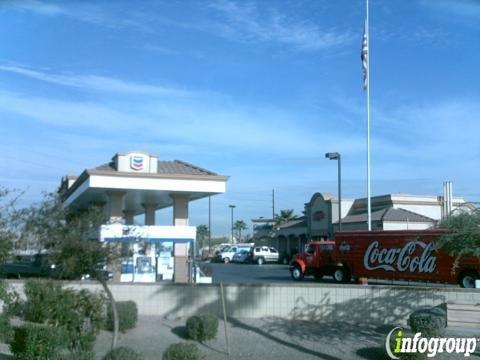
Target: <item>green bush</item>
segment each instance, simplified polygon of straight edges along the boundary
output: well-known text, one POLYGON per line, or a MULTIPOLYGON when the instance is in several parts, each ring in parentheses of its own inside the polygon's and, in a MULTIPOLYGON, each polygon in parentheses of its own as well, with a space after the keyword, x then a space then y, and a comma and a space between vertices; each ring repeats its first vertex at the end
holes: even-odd
POLYGON ((196 344, 183 342, 184 343, 179 343, 170 345, 163 354, 162 360, 198 360, 201 358, 201 354, 196 344))
POLYGON ((104 315, 105 302, 103 297, 85 290, 62 289, 55 305, 51 311, 51 316, 48 323, 61 329, 63 334, 63 340, 66 346, 71 352, 80 354, 91 352, 95 344, 96 338, 105 320, 104 315))
POLYGON ((85 351, 81 352, 71 353, 62 356, 61 360, 94 360, 95 358, 95 353, 92 351, 85 351))
POLYGON ((58 330, 61 336, 57 339, 62 341, 61 345, 69 350, 75 356, 83 354, 87 354, 91 352, 95 343, 96 336, 105 320, 104 316, 105 302, 103 296, 84 290, 63 289, 60 283, 49 281, 30 280, 26 282, 25 287, 26 300, 23 306, 24 319, 28 321, 41 323, 50 325, 58 330))
POLYGON ((3 307, 0 310, 0 341, 5 343, 9 343, 13 336, 13 329, 10 323, 10 317, 16 315, 17 309, 18 308, 17 303, 20 302, 18 293, 13 290, 9 289, 7 284, 2 280, 0 280, 0 303, 3 303, 3 307))
POLYGON ((103 360, 142 360, 144 359, 143 355, 142 355, 127 347, 117 347, 106 354, 102 359, 103 360))
POLYGON ((49 360, 59 359, 59 334, 57 329, 49 327, 43 327, 28 325, 14 328, 14 333, 12 342, 10 344, 10 349, 13 354, 15 359, 24 360, 40 360, 44 359, 49 360))
POLYGON ((187 319, 186 326, 187 334, 190 339, 197 340, 201 337, 202 331, 202 327, 201 320, 199 316, 192 316, 187 319))
MULTIPOLYGON (((138 316, 138 311, 136 303, 133 301, 121 301, 116 303, 119 320, 119 331, 123 332, 123 333, 130 329, 135 328, 137 322, 138 316)), ((106 326, 107 330, 113 331, 113 312, 109 303, 107 315, 107 321, 106 326)))
POLYGON ((43 323, 51 318, 51 311, 56 305, 57 300, 61 291, 61 284, 55 282, 50 280, 45 281, 39 280, 26 280, 24 287, 24 292, 27 299, 23 306, 23 316, 25 320, 38 323, 43 323))
POLYGON ((11 326, 10 325, 10 320, 8 316, 5 316, 7 315, 3 313, 1 314, 0 315, 0 342, 3 342, 8 343, 13 335, 13 330, 11 326))
POLYGON ((415 311, 410 315, 409 320, 409 324, 411 328, 414 333, 420 332, 423 336, 428 337, 435 337, 442 336, 444 332, 445 328, 447 324, 447 313, 441 306, 437 306, 429 309, 422 309, 415 311))
POLYGON ((214 339, 216 337, 218 329, 218 320, 215 316, 211 315, 196 315, 188 318, 186 323, 187 333, 190 339, 196 340, 202 342, 208 340, 214 339))

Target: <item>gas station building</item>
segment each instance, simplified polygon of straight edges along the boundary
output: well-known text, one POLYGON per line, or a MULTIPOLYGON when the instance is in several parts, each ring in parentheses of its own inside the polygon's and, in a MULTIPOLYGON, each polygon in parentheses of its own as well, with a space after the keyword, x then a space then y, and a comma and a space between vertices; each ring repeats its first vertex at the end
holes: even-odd
POLYGON ((67 175, 62 178, 60 189, 64 206, 74 211, 84 209, 94 205, 103 207, 107 222, 100 230, 100 241, 120 242, 125 250, 125 256, 122 260, 121 281, 155 281, 161 279, 171 279, 173 275, 174 260, 171 252, 177 248, 176 255, 187 257, 189 249, 195 242, 196 228, 189 226, 189 202, 225 192, 228 178, 197 166, 178 160, 168 161, 160 160, 157 156, 138 151, 115 154, 111 161, 92 169, 86 169, 78 176, 67 175), (155 210, 173 207, 171 224, 156 224, 155 210), (144 216, 144 226, 134 225, 134 216, 144 216))

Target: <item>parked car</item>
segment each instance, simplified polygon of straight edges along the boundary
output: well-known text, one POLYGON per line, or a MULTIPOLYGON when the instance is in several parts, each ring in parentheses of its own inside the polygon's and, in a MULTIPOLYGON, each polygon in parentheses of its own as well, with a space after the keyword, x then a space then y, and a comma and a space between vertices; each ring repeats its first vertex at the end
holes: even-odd
POLYGON ((279 255, 278 251, 274 248, 273 247, 261 246, 254 246, 251 250, 251 258, 252 262, 261 265, 265 263, 271 262, 275 262, 275 263, 279 261, 279 255))
POLYGON ((39 253, 32 256, 18 256, 13 260, 8 261, 0 265, 0 276, 10 278, 39 277, 49 277, 55 275, 55 266, 49 262, 47 254, 41 254, 39 253))
POLYGON ((252 243, 247 243, 245 244, 236 244, 225 247, 222 251, 218 253, 214 259, 216 261, 224 262, 225 263, 229 263, 233 258, 233 257, 238 251, 243 250, 250 250, 254 244, 252 243))
POLYGON ((239 251, 233 256, 232 261, 234 263, 250 263, 251 261, 251 251, 246 249, 244 249, 239 251))

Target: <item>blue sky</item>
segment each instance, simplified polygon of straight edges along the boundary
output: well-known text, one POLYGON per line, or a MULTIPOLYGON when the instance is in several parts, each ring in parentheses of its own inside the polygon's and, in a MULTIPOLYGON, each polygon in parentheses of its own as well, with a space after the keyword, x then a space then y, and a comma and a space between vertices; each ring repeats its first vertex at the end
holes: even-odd
MULTIPOLYGON (((277 209, 294 208, 298 214, 315 190, 336 193, 336 163, 324 159, 324 152, 337 151, 342 154, 344 196, 352 198, 366 196, 366 108, 362 82, 360 53, 365 7, 364 0, 258 1, 35 1, 1 1, 0 6, 0 91, 1 151, 5 154, 0 166, 0 184, 25 190, 24 203, 38 201, 42 191, 54 191, 62 175, 97 166, 109 160, 115 152, 142 149, 167 160, 181 159, 230 177, 226 194, 212 198, 214 234, 228 234, 230 223, 228 204, 236 204, 235 217, 246 220, 271 214, 271 189, 275 188, 277 209)), ((372 191, 374 195, 397 192, 441 195, 443 180, 454 181, 454 193, 480 202, 480 139, 480 0, 370 0, 370 49, 372 112, 372 191)), ((191 203, 191 224, 207 223, 207 200, 191 203)), ((157 219, 164 224, 170 222, 170 212, 160 211, 157 219)))

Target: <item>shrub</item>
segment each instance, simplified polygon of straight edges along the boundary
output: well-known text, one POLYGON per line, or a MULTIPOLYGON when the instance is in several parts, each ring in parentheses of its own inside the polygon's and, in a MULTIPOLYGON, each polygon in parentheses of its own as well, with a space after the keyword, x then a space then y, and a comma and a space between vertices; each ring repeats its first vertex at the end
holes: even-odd
POLYGON ((94 360, 95 358, 95 353, 92 351, 84 351, 82 352, 70 353, 70 354, 62 356, 61 360, 94 360))
POLYGON ((4 342, 8 343, 13 335, 13 331, 11 326, 10 325, 10 320, 8 316, 5 316, 7 315, 3 313, 1 314, 0 315, 0 342, 4 342))
MULTIPOLYGON (((130 329, 135 328, 137 322, 138 316, 137 304, 133 301, 121 301, 116 303, 119 320, 119 331, 124 332, 130 329)), ((110 305, 108 307, 106 328, 111 331, 113 331, 113 312, 110 305)))
POLYGON ((215 316, 211 315, 204 315, 196 316, 196 315, 188 318, 186 323, 187 333, 189 338, 202 342, 208 340, 214 339, 216 337, 218 329, 218 320, 215 316))
POLYGON ((187 334, 190 339, 197 340, 201 337, 202 330, 202 326, 200 317, 195 315, 196 316, 192 316, 187 319, 186 326, 187 334))
POLYGON ((103 297, 85 290, 62 289, 55 305, 51 311, 51 316, 48 323, 58 327, 62 330, 65 345, 71 352, 80 354, 92 352, 95 343, 96 337, 99 332, 104 321, 104 311, 105 305, 103 297))
POLYGON ((437 337, 443 335, 447 322, 447 315, 445 310, 441 306, 437 306, 429 309, 422 309, 415 311, 410 315, 409 320, 409 324, 411 328, 414 333, 420 332, 423 336, 430 337, 437 337))
POLYGON ((59 293, 61 292, 61 285, 52 281, 28 280, 25 282, 24 289, 25 295, 27 299, 23 306, 23 315, 25 320, 38 323, 43 323, 51 318, 51 310, 55 307, 59 293))
POLYGON ((13 336, 13 328, 10 323, 10 316, 17 316, 21 313, 20 309, 24 307, 19 306, 21 303, 18 293, 13 290, 9 289, 7 284, 2 280, 0 280, 0 303, 3 303, 3 307, 1 307, 0 312, 0 342, 9 343, 13 336))
POLYGON ((209 314, 207 315, 203 315, 201 316, 203 327, 203 334, 204 340, 210 340, 215 338, 217 334, 218 330, 219 323, 218 318, 214 316, 209 314))
MULTIPOLYGON (((62 336, 57 339, 63 341, 63 346, 76 355, 87 354, 92 351, 96 337, 104 321, 104 312, 105 304, 103 296, 84 290, 63 289, 61 284, 51 281, 30 280, 25 283, 25 290, 26 300, 23 306, 23 312, 25 320, 33 322, 38 322, 51 325, 57 329, 62 336)), ((84 359, 86 355, 82 355, 84 359)))
POLYGON ((196 344, 183 342, 184 343, 179 343, 170 345, 163 354, 162 360, 198 360, 201 358, 201 354, 196 344))
POLYGON ((13 354, 15 359, 24 360, 43 360, 41 359, 51 360, 59 358, 59 334, 57 329, 49 327, 43 327, 28 325, 14 328, 14 333, 12 342, 10 344, 10 349, 13 354))
POLYGON ((102 360, 143 360, 144 358, 142 355, 127 347, 117 347, 109 352, 104 356, 102 360))

